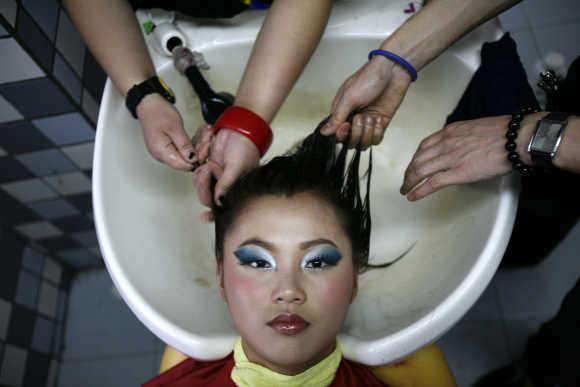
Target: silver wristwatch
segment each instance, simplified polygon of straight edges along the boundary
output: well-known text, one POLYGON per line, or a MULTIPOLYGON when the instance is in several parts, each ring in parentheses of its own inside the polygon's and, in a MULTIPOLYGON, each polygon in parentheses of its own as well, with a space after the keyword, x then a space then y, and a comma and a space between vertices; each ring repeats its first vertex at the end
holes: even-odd
POLYGON ((564 130, 568 123, 567 119, 571 113, 555 112, 551 112, 546 116, 539 120, 535 131, 529 143, 528 148, 534 166, 549 169, 553 168, 552 161, 556 154, 560 145, 564 130))

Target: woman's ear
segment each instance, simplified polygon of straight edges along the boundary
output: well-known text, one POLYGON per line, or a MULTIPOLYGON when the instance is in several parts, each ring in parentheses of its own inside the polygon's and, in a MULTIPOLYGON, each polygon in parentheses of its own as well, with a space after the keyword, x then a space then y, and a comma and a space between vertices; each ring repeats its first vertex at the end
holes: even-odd
POLYGON ((227 303, 227 299, 225 293, 224 280, 223 259, 216 259, 217 263, 216 268, 216 277, 219 291, 223 300, 227 303))

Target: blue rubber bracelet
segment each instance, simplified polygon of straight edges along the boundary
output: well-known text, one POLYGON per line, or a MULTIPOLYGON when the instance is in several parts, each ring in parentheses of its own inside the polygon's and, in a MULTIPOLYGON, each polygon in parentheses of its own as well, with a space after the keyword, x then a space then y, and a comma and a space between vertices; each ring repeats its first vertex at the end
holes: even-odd
POLYGON ((413 83, 417 79, 418 75, 417 74, 417 70, 408 62, 403 58, 389 51, 377 49, 369 52, 368 59, 371 60, 375 55, 380 55, 392 60, 404 68, 408 72, 411 77, 413 83))
POLYGON ((250 3, 250 7, 253 9, 261 10, 265 10, 269 8, 270 6, 261 2, 258 0, 251 0, 250 3))

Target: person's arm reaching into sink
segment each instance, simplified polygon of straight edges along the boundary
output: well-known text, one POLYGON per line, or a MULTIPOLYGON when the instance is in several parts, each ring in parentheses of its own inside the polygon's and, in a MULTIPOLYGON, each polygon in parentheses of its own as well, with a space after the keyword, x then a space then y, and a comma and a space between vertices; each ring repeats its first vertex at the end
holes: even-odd
MULTIPOLYGON (((125 96, 131 87, 144 81, 155 75, 155 70, 142 36, 137 20, 129 3, 124 0, 64 0, 64 5, 80 33, 91 51, 122 95, 125 96)), ((173 168, 181 170, 192 170, 193 147, 190 140, 184 129, 181 116, 171 103, 164 99, 160 94, 153 93, 145 96, 137 106, 136 113, 142 127, 147 148, 155 159, 173 168)))
MULTIPOLYGON (((512 164, 507 160, 506 141, 506 130, 511 116, 497 116, 452 123, 423 140, 414 156, 405 173, 404 183, 399 191, 413 201, 421 199, 447 186, 474 182, 505 174, 512 170, 512 164)), ((555 168, 580 173, 580 117, 571 115, 568 119, 568 124, 564 132, 560 146, 552 161, 555 168)), ((539 118, 546 116, 547 112, 539 112, 526 116, 522 122, 517 139, 517 152, 526 166, 533 164, 527 148, 539 118)))
MULTIPOLYGON (((236 96, 235 105, 251 110, 269 124, 272 120, 307 63, 323 33, 329 16, 332 4, 332 0, 276 0, 269 11, 257 39, 236 96)), ((208 161, 194 172, 193 180, 201 202, 207 206, 211 206, 210 182, 212 176, 217 179, 214 200, 218 200, 238 178, 258 165, 260 155, 255 145, 245 137, 232 130, 220 130, 214 139, 210 125, 199 129, 195 142, 199 162, 208 161)))
MULTIPOLYGON (((412 81, 410 73, 392 60, 377 54, 347 79, 338 90, 331 107, 331 118, 327 127, 323 130, 323 134, 336 136, 341 141, 345 140, 350 129, 350 146, 358 145, 364 148, 381 143, 386 128, 400 105, 412 81), (352 129, 346 121, 347 115, 358 108, 363 110, 353 118, 352 129)), ((389 51, 403 58, 419 71, 465 34, 484 22, 522 0, 430 0, 426 6, 410 18, 380 45, 380 49, 389 51)))

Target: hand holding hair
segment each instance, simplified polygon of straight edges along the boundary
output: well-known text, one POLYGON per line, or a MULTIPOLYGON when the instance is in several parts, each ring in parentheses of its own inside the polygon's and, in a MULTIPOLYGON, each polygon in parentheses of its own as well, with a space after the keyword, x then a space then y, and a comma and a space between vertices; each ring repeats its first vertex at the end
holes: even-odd
POLYGON ((344 142, 350 130, 350 137, 348 145, 351 149, 357 145, 366 150, 370 145, 377 145, 382 141, 385 130, 401 103, 411 83, 411 78, 407 72, 382 56, 375 56, 344 82, 337 93, 333 101, 331 111, 331 117, 328 123, 321 133, 325 135, 336 135, 338 141, 344 142), (352 111, 361 111, 353 117, 352 124, 347 123, 347 118, 352 111))
POLYGON ((137 116, 142 126, 145 143, 151 155, 157 160, 175 169, 187 171, 192 169, 192 164, 195 160, 195 154, 192 143, 184 129, 182 118, 174 106, 165 100, 158 94, 150 94, 145 97, 137 107, 137 116))
POLYGON ((255 145, 246 137, 232 130, 225 129, 221 130, 214 136, 210 125, 206 125, 198 129, 196 144, 197 162, 201 165, 194 170, 193 177, 193 183, 200 202, 207 207, 212 207, 212 200, 219 204, 219 198, 225 194, 236 180, 259 165, 260 155, 255 145), (217 180, 213 197, 211 191, 211 181, 212 177, 217 180))

